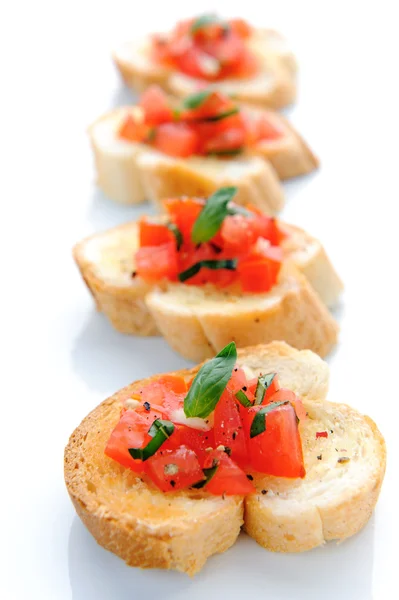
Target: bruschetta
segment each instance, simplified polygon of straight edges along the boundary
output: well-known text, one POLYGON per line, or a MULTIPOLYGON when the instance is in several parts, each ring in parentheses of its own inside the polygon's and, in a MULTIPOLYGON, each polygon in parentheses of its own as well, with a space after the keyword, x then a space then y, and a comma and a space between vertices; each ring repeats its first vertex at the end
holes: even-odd
POLYGON ((237 350, 231 342, 213 359, 192 369, 155 376, 131 384, 104 401, 87 416, 70 437, 65 453, 65 479, 68 491, 79 516, 100 545, 120 556, 130 566, 179 570, 192 575, 198 572, 211 555, 225 551, 235 543, 242 527, 263 547, 276 552, 301 552, 321 545, 330 540, 343 540, 356 533, 367 523, 377 502, 385 471, 386 453, 384 439, 373 421, 345 404, 335 404, 325 400, 328 387, 328 366, 311 351, 298 351, 281 342, 237 350))
POLYGON ((197 91, 205 86, 234 96, 240 101, 248 102, 275 109, 279 109, 294 102, 296 94, 295 78, 297 67, 295 59, 285 39, 277 31, 253 28, 242 19, 224 21, 216 15, 204 15, 180 23, 169 33, 152 35, 138 41, 121 44, 113 53, 113 58, 126 84, 134 91, 142 91, 150 85, 155 83, 162 86, 166 91, 179 97, 184 97, 197 91))
POLYGON ((230 98, 217 92, 203 90, 177 103, 169 98, 159 87, 153 86, 145 90, 137 106, 119 108, 102 116, 90 126, 89 133, 95 159, 98 184, 107 196, 116 201, 127 204, 140 203, 147 199, 159 204, 163 197, 179 195, 183 193, 190 195, 208 195, 223 185, 235 185, 238 189, 236 202, 242 204, 250 202, 273 214, 282 208, 284 200, 283 191, 280 180, 308 173, 317 167, 318 161, 304 141, 284 117, 275 112, 239 105, 230 98))
POLYGON ((336 342, 338 327, 326 306, 336 302, 343 286, 320 243, 300 229, 266 216, 254 207, 243 208, 233 203, 235 188, 221 188, 206 201, 202 199, 183 197, 165 201, 166 216, 147 218, 120 226, 82 241, 74 249, 74 257, 84 279, 93 295, 99 310, 105 313, 115 328, 124 333, 139 335, 163 335, 172 348, 195 362, 210 357, 232 338, 240 346, 281 339, 298 348, 310 348, 322 356, 326 355, 336 342))

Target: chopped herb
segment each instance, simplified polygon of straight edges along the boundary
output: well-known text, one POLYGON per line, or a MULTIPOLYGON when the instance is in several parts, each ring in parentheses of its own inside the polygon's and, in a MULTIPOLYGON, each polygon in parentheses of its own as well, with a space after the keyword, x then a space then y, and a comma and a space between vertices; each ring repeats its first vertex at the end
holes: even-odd
POLYGON ((147 433, 153 438, 144 448, 129 448, 128 450, 132 458, 144 461, 151 457, 173 433, 175 428, 172 422, 166 420, 156 419, 153 423, 147 433))
POLYGON ((241 390, 239 390, 235 395, 235 396, 240 403, 245 407, 249 407, 253 405, 252 404, 245 393, 241 390))
POLYGON ((231 149, 226 149, 214 150, 207 152, 206 156, 221 156, 219 157, 227 156, 225 157, 231 156, 235 156, 242 153, 243 151, 243 147, 237 147, 239 148, 231 149))
POLYGON ((188 393, 184 400, 184 412, 187 417, 200 417, 205 418, 213 411, 231 377, 237 358, 236 344, 233 341, 220 351, 215 357, 204 364, 199 370, 193 381, 188 393))
POLYGON ((203 90, 189 96, 184 99, 183 104, 184 108, 189 109, 195 109, 201 106, 210 96, 214 92, 203 90))
POLYGON ((254 403, 256 405, 262 404, 267 390, 272 383, 277 373, 269 373, 264 375, 259 376, 255 392, 255 396, 254 403))
POLYGON ((214 463, 212 467, 203 470, 204 475, 204 479, 200 481, 192 486, 193 488, 200 489, 204 487, 212 478, 216 472, 216 471, 218 467, 218 462, 214 460, 214 463))
POLYGON ((151 407, 150 403, 146 401, 143 403, 143 407, 144 407, 146 411, 150 411, 151 407))
POLYGON ((194 224, 191 235, 194 244, 211 240, 219 230, 224 220, 228 213, 227 208, 229 204, 237 192, 237 187, 231 186, 227 187, 222 187, 209 197, 194 224))
POLYGON ((196 275, 203 267, 208 268, 214 270, 222 269, 231 270, 236 270, 237 266, 237 259, 224 259, 222 260, 203 260, 196 263, 184 271, 178 274, 178 277, 181 282, 185 281, 196 275))
POLYGON ((173 233, 174 237, 175 237, 177 250, 180 250, 180 248, 183 242, 183 236, 179 228, 173 223, 167 223, 167 228, 173 233))
POLYGON ((216 122, 234 115, 240 112, 238 107, 232 107, 231 109, 227 110, 216 115, 211 116, 201 119, 202 121, 209 122, 216 122))
POLYGON ((271 412, 280 406, 285 405, 290 403, 287 401, 283 401, 279 402, 274 402, 267 405, 262 408, 256 413, 251 425, 250 434, 250 438, 256 437, 258 435, 262 433, 266 430, 266 416, 271 412))
POLYGON ((215 14, 206 14, 202 15, 196 19, 194 21, 191 26, 191 31, 190 29, 191 34, 195 34, 200 30, 210 25, 219 24, 224 27, 228 27, 227 23, 225 23, 215 14))
POLYGON ((344 464, 350 461, 350 458, 348 457, 340 457, 337 462, 341 464, 344 464))

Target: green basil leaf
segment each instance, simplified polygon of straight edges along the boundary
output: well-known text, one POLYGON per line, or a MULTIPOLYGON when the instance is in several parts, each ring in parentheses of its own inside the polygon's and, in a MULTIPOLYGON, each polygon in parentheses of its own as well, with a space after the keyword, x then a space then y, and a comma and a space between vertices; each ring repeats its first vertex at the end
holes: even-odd
POLYGON ((206 117, 200 120, 207 122, 216 122, 239 113, 239 109, 238 107, 234 107, 230 109, 213 116, 206 117))
POLYGON ((195 484, 191 486, 192 488, 199 489, 203 488, 206 484, 208 484, 216 472, 218 468, 218 463, 215 464, 215 465, 209 468, 203 470, 204 475, 204 479, 195 484))
POLYGON ((206 260, 200 261, 194 264, 186 270, 178 274, 179 281, 183 282, 190 278, 194 276, 204 267, 215 270, 219 269, 236 270, 237 266, 237 259, 225 259, 221 260, 206 260))
POLYGON ((208 241, 217 233, 228 213, 227 208, 229 203, 238 191, 236 187, 231 186, 229 187, 222 187, 209 197, 204 207, 200 213, 194 224, 191 235, 192 241, 196 244, 208 241))
POLYGON ((183 236, 176 224, 170 222, 165 226, 172 232, 175 237, 177 250, 180 250, 180 248, 183 242, 183 236))
POLYGON ((272 411, 278 407, 289 403, 289 401, 282 401, 278 402, 270 403, 256 413, 251 426, 250 433, 250 438, 256 437, 258 435, 262 433, 266 430, 266 416, 272 411))
POLYGON ((235 396, 240 403, 245 407, 249 407, 253 405, 252 404, 243 390, 239 390, 235 395, 235 396))
POLYGON ((129 448, 128 450, 132 458, 144 461, 151 457, 173 433, 175 428, 174 424, 170 421, 160 419, 156 419, 153 423, 148 431, 149 435, 153 438, 144 448, 129 448))
POLYGON ((259 376, 256 389, 255 394, 254 404, 257 405, 262 404, 265 394, 267 390, 270 386, 273 380, 277 373, 270 373, 268 374, 259 376))
POLYGON ((256 214, 252 212, 241 206, 237 205, 231 205, 227 207, 227 214, 230 215, 239 215, 250 218, 254 218, 256 214))
POLYGON ((243 147, 237 147, 239 148, 232 149, 214 150, 207 152, 206 156, 218 156, 222 157, 225 156, 227 157, 231 156, 235 156, 242 153, 243 151, 243 147))
POLYGON ((202 90, 187 97, 183 100, 183 104, 184 108, 189 109, 195 109, 201 106, 209 97, 213 92, 209 90, 202 90))
POLYGON ((192 23, 191 28, 191 34, 195 34, 197 32, 201 29, 214 24, 220 24, 224 27, 226 26, 216 14, 204 14, 199 17, 192 23))
POLYGON ((237 358, 236 344, 232 341, 220 351, 215 357, 204 364, 199 370, 193 381, 188 393, 185 398, 184 403, 184 412, 187 417, 198 417, 205 418, 213 411, 231 377, 237 358))

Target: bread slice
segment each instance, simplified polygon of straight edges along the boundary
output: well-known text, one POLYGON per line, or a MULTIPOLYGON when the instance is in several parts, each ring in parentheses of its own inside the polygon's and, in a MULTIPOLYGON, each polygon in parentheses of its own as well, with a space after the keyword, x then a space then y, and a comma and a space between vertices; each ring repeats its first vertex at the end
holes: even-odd
MULTIPOLYGON (((226 551, 236 540, 243 522, 248 533, 262 545, 274 551, 300 551, 322 544, 327 539, 344 539, 359 530, 366 523, 377 500, 385 469, 386 455, 384 440, 373 422, 347 406, 325 402, 328 386, 328 365, 310 351, 296 351, 280 341, 269 344, 238 350, 238 363, 253 373, 277 371, 282 386, 290 388, 302 397, 310 418, 300 424, 307 475, 303 480, 254 476, 259 493, 246 498, 213 496, 203 491, 183 491, 164 494, 147 481, 105 456, 104 451, 107 439, 118 420, 123 403, 154 377, 131 384, 102 403, 87 416, 71 436, 65 451, 65 479, 68 491, 79 516, 100 545, 120 556, 132 567, 173 569, 193 575, 201 569, 210 555, 226 551), (334 430, 327 439, 315 439, 315 431, 334 430), (345 463, 337 463, 338 458, 345 456, 351 460, 345 463)), ((198 371, 198 367, 177 372, 188 379, 198 371)))
MULTIPOLYGON (((162 198, 184 194, 188 195, 207 196, 222 186, 237 186, 236 202, 244 205, 250 203, 271 214, 279 212, 284 206, 284 196, 280 180, 309 173, 318 167, 318 161, 306 143, 287 120, 277 113, 267 112, 268 117, 283 134, 279 139, 260 142, 242 155, 232 158, 227 158, 192 156, 184 159, 175 158, 162 153, 145 144, 129 142, 118 137, 119 128, 128 114, 135 114, 140 119, 141 109, 136 106, 118 108, 102 116, 89 127, 89 135, 94 153, 98 182, 104 193, 114 200, 126 204, 135 204, 143 202, 147 199, 159 204, 162 198)), ((246 112, 254 114, 265 111, 246 106, 246 112)))
MULTIPOLYGON (((290 104, 295 100, 296 94, 295 76, 297 68, 295 59, 284 38, 275 31, 267 29, 256 29, 248 40, 248 46, 257 56, 261 65, 260 72, 255 77, 244 79, 231 79, 210 83, 209 87, 234 96, 237 100, 275 109, 279 109, 290 104)), ((150 58, 151 40, 149 36, 138 41, 121 44, 113 53, 113 59, 124 81, 132 90, 141 92, 150 85, 156 83, 175 96, 183 98, 197 91, 199 87, 203 87, 204 81, 193 78, 181 73, 171 71, 155 64, 150 58)))
POLYGON ((280 226, 290 235, 282 244, 288 259, 294 262, 294 266, 288 265, 283 269, 277 285, 268 293, 252 295, 217 290, 211 286, 200 287, 162 282, 154 288, 138 277, 134 277, 134 255, 138 245, 137 223, 132 222, 90 237, 75 246, 73 253, 83 278, 94 297, 98 308, 106 315, 119 332, 137 335, 156 335, 161 332, 173 348, 191 360, 199 361, 212 355, 216 349, 223 347, 225 338, 234 338, 238 346, 283 339, 300 348, 310 348, 322 355, 326 355, 336 341, 337 325, 311 286, 315 285, 320 297, 332 301, 337 299, 342 285, 321 244, 299 228, 284 223, 280 226), (309 274, 309 280, 296 270, 309 274))

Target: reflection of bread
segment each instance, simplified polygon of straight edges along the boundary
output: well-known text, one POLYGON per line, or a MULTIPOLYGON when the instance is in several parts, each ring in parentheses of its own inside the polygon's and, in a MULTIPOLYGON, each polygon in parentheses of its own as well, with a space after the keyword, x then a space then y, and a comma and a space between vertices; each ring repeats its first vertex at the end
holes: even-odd
MULTIPOLYGON (((234 95, 237 100, 277 109, 292 103, 295 99, 296 93, 295 77, 296 69, 296 62, 284 39, 275 31, 259 29, 255 31, 248 40, 248 46, 257 56, 261 65, 259 74, 249 79, 229 79, 208 84, 210 88, 217 89, 225 93, 234 95)), ((171 71, 161 66, 156 65, 150 58, 150 37, 138 42, 131 42, 123 44, 113 52, 113 58, 126 84, 136 91, 142 91, 149 85, 156 83, 175 96, 184 97, 197 91, 199 85, 203 86, 205 81, 196 79, 180 73, 171 71)))
POLYGON ((330 314, 312 289, 311 285, 328 301, 336 300, 342 285, 321 245, 300 229, 284 224, 280 225, 291 234, 283 243, 286 254, 305 274, 309 273, 309 282, 292 266, 286 264, 282 270, 278 283, 270 292, 261 294, 241 294, 217 290, 212 286, 199 287, 182 284, 166 283, 153 287, 138 278, 131 278, 134 267, 134 254, 137 249, 137 225, 131 222, 82 241, 74 248, 74 256, 84 279, 94 296, 98 308, 106 314, 116 329, 122 332, 138 335, 153 335, 160 331, 173 348, 191 360, 198 361, 210 356, 233 338, 239 346, 282 339, 299 348, 309 348, 322 355, 326 355, 336 341, 338 327, 330 314))
MULTIPOLYGON (((85 418, 72 435, 65 451, 65 480, 70 495, 78 514, 98 543, 120 556, 131 566, 173 569, 193 574, 200 570, 210 555, 226 551, 236 540, 243 522, 248 533, 262 545, 274 551, 302 551, 321 544, 330 539, 343 539, 355 533, 367 522, 377 500, 385 469, 385 445, 381 435, 373 422, 345 405, 324 402, 328 386, 328 366, 310 351, 296 351, 280 341, 267 345, 238 350, 238 362, 255 373, 277 371, 282 386, 290 388, 303 398, 309 416, 300 426, 307 476, 303 480, 253 476, 259 493, 246 498, 213 496, 201 491, 186 491, 164 494, 147 481, 105 456, 104 450, 108 437, 118 421, 123 402, 154 377, 131 384, 104 402, 85 418), (329 438, 315 440, 315 432, 328 430, 329 438), (351 459, 346 462, 337 462, 344 456, 351 459)), ((196 367, 178 373, 190 379, 198 371, 196 367)))

